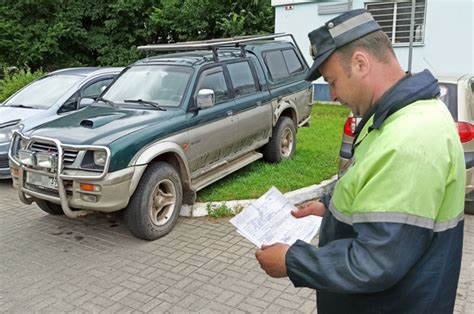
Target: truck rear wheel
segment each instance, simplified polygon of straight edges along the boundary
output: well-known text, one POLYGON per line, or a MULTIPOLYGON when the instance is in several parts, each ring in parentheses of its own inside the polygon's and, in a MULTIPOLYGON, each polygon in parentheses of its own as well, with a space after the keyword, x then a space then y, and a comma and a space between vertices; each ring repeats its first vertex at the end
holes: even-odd
POLYGON ((37 200, 35 201, 37 205, 37 206, 45 212, 49 214, 56 215, 64 215, 64 213, 61 206, 57 204, 48 201, 42 200, 37 200))
POLYGON ((182 185, 180 177, 177 171, 170 165, 164 162, 157 162, 150 165, 142 177, 140 182, 125 211, 125 220, 129 229, 136 237, 147 240, 155 240, 169 233, 176 224, 182 204, 182 185))
POLYGON ((291 159, 294 154, 296 147, 296 129, 292 119, 288 117, 283 116, 279 118, 279 119, 273 130, 272 136, 269 142, 264 146, 263 151, 263 155, 265 160, 272 163, 276 163, 284 160, 291 159))

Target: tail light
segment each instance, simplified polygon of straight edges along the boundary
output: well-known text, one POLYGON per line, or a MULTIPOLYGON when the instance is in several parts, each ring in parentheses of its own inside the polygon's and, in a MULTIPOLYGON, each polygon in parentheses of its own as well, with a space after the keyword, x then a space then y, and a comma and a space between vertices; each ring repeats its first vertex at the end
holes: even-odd
POLYGON ((352 117, 348 117, 344 125, 344 134, 351 137, 354 137, 354 133, 356 126, 356 118, 352 117))
POLYGON ((471 123, 465 122, 457 122, 457 125, 460 139, 462 143, 468 142, 474 139, 474 127, 471 123))

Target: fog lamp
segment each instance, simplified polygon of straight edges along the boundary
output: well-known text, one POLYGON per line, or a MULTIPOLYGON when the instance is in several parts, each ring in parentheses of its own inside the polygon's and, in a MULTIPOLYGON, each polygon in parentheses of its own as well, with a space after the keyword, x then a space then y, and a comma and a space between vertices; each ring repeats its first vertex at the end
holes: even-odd
POLYGON ((56 167, 57 165, 57 158, 55 154, 53 154, 45 152, 37 152, 36 155, 36 162, 37 166, 44 168, 51 169, 56 167))
POLYGON ((34 166, 35 164, 35 152, 30 151, 26 150, 19 150, 18 152, 18 156, 20 163, 21 163, 28 166, 34 166))
POLYGON ((81 199, 84 201, 88 202, 92 202, 94 203, 98 201, 98 200, 97 196, 93 195, 85 194, 81 194, 81 199))

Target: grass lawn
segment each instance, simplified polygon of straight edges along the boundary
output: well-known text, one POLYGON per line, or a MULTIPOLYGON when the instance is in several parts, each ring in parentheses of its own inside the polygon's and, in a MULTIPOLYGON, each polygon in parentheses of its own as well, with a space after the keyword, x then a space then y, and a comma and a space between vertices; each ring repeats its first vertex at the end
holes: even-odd
POLYGON ((348 108, 341 106, 317 104, 313 106, 310 128, 299 128, 297 136, 297 149, 293 159, 277 164, 270 164, 260 160, 253 163, 198 192, 197 197, 198 202, 220 201, 258 198, 272 186, 276 187, 283 193, 319 183, 323 180, 331 177, 337 172, 337 161, 341 140, 343 125, 349 112, 348 108))

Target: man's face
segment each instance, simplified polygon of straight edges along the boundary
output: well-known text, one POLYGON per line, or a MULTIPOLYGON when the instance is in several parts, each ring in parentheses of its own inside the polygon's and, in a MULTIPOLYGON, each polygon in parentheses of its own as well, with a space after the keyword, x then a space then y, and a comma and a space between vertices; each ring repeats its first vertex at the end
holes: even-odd
POLYGON ((347 64, 344 68, 342 64, 343 60, 339 54, 333 53, 320 67, 319 69, 324 79, 329 84, 331 100, 339 102, 349 107, 355 115, 362 115, 367 111, 371 104, 367 104, 366 97, 367 93, 362 81, 358 75, 352 71, 351 64, 347 64))

